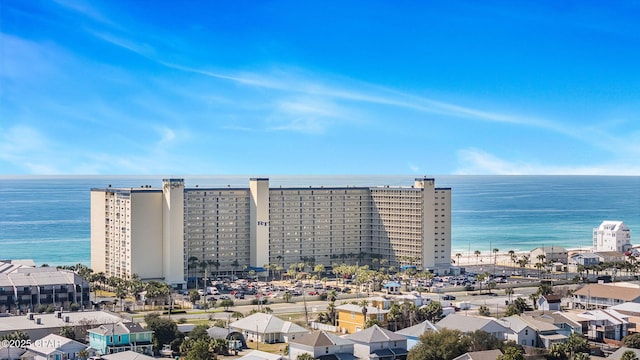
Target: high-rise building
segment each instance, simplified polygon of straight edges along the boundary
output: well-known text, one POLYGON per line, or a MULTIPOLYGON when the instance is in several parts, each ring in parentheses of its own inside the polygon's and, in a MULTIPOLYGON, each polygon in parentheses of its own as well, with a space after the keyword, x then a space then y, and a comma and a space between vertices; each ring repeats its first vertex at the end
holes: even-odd
POLYGON ((628 250, 632 247, 631 240, 631 230, 621 221, 603 221, 598 228, 594 228, 593 233, 593 243, 594 251, 609 251, 624 252, 628 250))
POLYGON ((162 279, 173 285, 183 284, 188 277, 234 272, 249 268, 258 270, 269 265, 287 270, 291 265, 300 263, 329 265, 346 262, 391 267, 413 266, 442 273, 449 269, 451 254, 451 188, 435 188, 435 180, 431 178, 417 178, 412 187, 310 187, 270 188, 268 178, 251 178, 248 188, 185 188, 183 179, 164 180, 162 190, 147 187, 120 189, 91 189, 92 269, 123 277, 136 273, 143 279, 162 279))

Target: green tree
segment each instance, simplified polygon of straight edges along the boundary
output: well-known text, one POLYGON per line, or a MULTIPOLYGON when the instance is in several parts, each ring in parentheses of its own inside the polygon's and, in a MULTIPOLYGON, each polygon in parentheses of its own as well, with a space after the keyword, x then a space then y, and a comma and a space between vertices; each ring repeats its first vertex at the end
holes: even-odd
POLYGON ((380 321, 376 318, 370 318, 368 319, 367 319, 365 324, 365 328, 367 328, 371 327, 375 325, 381 326, 381 325, 380 321))
POLYGON ((432 301, 424 308, 424 312, 426 319, 433 323, 437 322, 438 321, 442 318, 442 315, 443 311, 441 303, 437 301, 432 301))
POLYGON ((194 340, 187 353, 185 360, 210 360, 212 357, 212 353, 210 350, 210 346, 209 341, 204 339, 194 340))
POLYGON ((66 325, 61 328, 60 329, 58 333, 61 336, 72 340, 76 340, 76 336, 75 331, 73 327, 67 326, 66 325))
POLYGON ((368 301, 365 299, 363 299, 359 304, 360 307, 361 305, 361 311, 363 315, 363 327, 365 327, 366 328, 368 308, 368 301))
POLYGON ((407 360, 433 360, 452 359, 467 352, 469 347, 469 340, 460 331, 443 328, 439 332, 429 331, 420 336, 420 341, 409 351, 407 360))
POLYGON ((194 304, 198 302, 200 300, 201 296, 198 291, 199 290, 193 289, 189 291, 189 298, 190 302, 194 304))
POLYGON ((21 341, 30 339, 29 335, 25 332, 21 330, 17 330, 12 332, 1 337, 0 340, 7 340, 11 341, 12 340, 16 340, 21 341))
POLYGON ((489 308, 485 305, 480 305, 478 309, 478 314, 482 316, 490 316, 490 312, 489 308))
POLYGON ((157 352, 166 344, 171 344, 175 339, 179 337, 176 323, 170 320, 161 318, 158 313, 153 313, 145 315, 144 319, 148 329, 154 332, 153 335, 153 343, 154 351, 157 352))
POLYGON ((631 348, 640 349, 640 333, 636 333, 629 335, 625 336, 622 340, 624 346, 631 348))
POLYGON ((234 305, 234 301, 231 299, 225 299, 220 302, 220 306, 224 307, 226 312, 227 311, 228 311, 230 307, 234 305))
POLYGON ((566 343, 566 346, 568 354, 571 358, 580 353, 589 353, 589 345, 587 340, 580 334, 576 333, 572 333, 569 337, 566 343))
POLYGON ((217 339, 211 339, 210 342, 210 351, 211 351, 216 354, 220 355, 224 355, 228 354, 229 349, 228 346, 228 341, 225 339, 219 338, 215 338, 217 339))
POLYGON ((622 355, 620 359, 623 360, 637 360, 639 359, 634 351, 630 350, 626 350, 622 355))
POLYGON ((506 348, 503 354, 499 356, 498 356, 497 360, 525 360, 525 357, 523 352, 520 348, 514 347, 509 347, 507 348, 506 348))
POLYGON ((313 360, 315 359, 314 356, 308 353, 300 353, 296 358, 296 360, 313 360))
POLYGON ((283 300, 287 303, 289 303, 291 300, 293 296, 292 295, 290 292, 285 292, 283 295, 283 300))
POLYGON ((205 324, 199 324, 198 326, 197 324, 189 334, 189 338, 194 340, 198 340, 202 339, 209 340, 209 336, 206 330, 210 327, 209 326, 205 324))
POLYGON ((476 257, 476 265, 478 265, 479 255, 480 257, 481 253, 479 250, 475 250, 474 253, 474 254, 476 257))
POLYGON ((469 346, 467 351, 480 351, 497 349, 501 348, 503 342, 494 335, 485 331, 481 330, 477 330, 467 335, 469 346))

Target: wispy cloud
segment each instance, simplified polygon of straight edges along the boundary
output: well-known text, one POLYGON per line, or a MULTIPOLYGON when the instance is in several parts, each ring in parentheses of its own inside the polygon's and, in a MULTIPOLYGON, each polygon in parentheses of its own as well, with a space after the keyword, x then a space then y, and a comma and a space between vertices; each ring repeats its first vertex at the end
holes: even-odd
POLYGON ((635 163, 614 163, 596 164, 588 166, 579 166, 565 165, 567 166, 537 164, 520 161, 512 161, 504 159, 479 149, 472 148, 458 150, 459 168, 453 173, 459 175, 636 175, 640 174, 640 166, 635 163))

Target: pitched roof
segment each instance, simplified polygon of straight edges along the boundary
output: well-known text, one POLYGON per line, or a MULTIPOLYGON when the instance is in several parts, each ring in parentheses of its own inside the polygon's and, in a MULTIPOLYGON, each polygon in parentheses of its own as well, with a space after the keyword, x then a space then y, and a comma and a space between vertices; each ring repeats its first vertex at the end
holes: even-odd
POLYGON ((258 332, 263 334, 282 333, 307 333, 308 330, 300 326, 288 321, 285 321, 277 317, 270 314, 260 313, 256 313, 238 320, 230 324, 230 328, 236 328, 252 332, 258 332))
POLYGON ((548 303, 560 303, 562 298, 562 296, 556 295, 542 295, 542 296, 546 301, 548 303))
POLYGON ((120 352, 111 354, 101 355, 101 358, 108 360, 150 360, 154 359, 154 357, 143 354, 130 350, 120 352))
POLYGON ((345 339, 351 340, 358 343, 365 343, 367 344, 384 342, 391 341, 399 341, 406 340, 406 337, 395 333, 385 329, 381 328, 377 325, 373 325, 373 326, 358 332, 344 336, 345 339))
POLYGON ((139 323, 127 323, 119 322, 114 324, 108 325, 102 325, 96 328, 88 330, 90 332, 97 333, 101 335, 115 335, 135 333, 152 332, 151 330, 147 330, 142 327, 139 323))
POLYGON ((353 344, 353 342, 348 340, 326 332, 325 330, 317 332, 305 334, 295 339, 292 339, 288 342, 314 347, 321 347, 341 345, 346 345, 353 344))
POLYGON ((401 335, 409 337, 418 337, 428 331, 433 331, 437 332, 439 331, 436 326, 426 319, 425 321, 413 326, 397 331, 394 333, 401 335))
POLYGON ((505 330, 507 329, 495 319, 486 317, 474 316, 468 316, 456 314, 450 314, 435 325, 439 328, 457 329, 464 333, 472 332, 492 325, 501 327, 505 330))
POLYGON ((238 359, 238 360, 242 359, 243 360, 278 360, 282 359, 282 356, 280 355, 269 353, 258 350, 254 350, 250 351, 245 355, 239 358, 238 359))
POLYGON ((37 341, 32 341, 32 344, 27 347, 27 350, 39 354, 43 355, 47 355, 57 351, 64 346, 68 344, 73 344, 85 349, 88 346, 79 342, 59 335, 54 334, 50 334, 42 338, 37 341))
POLYGON ((489 350, 472 352, 468 352, 453 359, 455 360, 494 360, 501 356, 502 352, 497 349, 489 350))
POLYGON ((632 301, 640 299, 640 289, 621 286, 615 286, 615 282, 610 284, 589 284, 574 292, 574 296, 585 296, 595 298, 615 299, 625 301, 632 301))

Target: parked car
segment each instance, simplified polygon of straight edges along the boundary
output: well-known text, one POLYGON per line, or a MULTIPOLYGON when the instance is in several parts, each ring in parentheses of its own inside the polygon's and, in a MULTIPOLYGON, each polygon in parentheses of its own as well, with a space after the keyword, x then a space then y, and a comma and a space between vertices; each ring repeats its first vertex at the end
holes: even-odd
POLYGON ((452 295, 447 294, 447 295, 442 296, 442 299, 445 300, 456 300, 456 297, 452 295))

